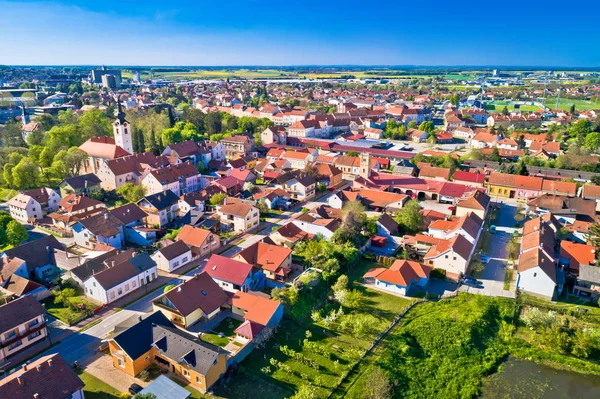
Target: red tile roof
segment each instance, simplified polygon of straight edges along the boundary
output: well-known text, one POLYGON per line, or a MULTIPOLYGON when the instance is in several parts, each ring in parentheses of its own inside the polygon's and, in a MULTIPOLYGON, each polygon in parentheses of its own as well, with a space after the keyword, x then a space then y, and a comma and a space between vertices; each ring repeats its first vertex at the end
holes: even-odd
POLYGON ((203 270, 213 278, 226 281, 241 286, 242 286, 252 271, 252 265, 247 263, 234 260, 214 253, 208 260, 203 270))

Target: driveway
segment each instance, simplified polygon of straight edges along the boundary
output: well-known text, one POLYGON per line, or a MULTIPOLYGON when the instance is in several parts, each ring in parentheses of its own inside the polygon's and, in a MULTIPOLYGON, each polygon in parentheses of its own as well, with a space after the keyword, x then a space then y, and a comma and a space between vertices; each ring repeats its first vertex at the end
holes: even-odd
POLYGON ((485 266, 485 268, 478 279, 482 282, 483 288, 476 288, 464 286, 459 287, 461 291, 493 296, 497 296, 514 297, 514 291, 510 291, 504 290, 505 267, 508 260, 508 255, 507 246, 515 229, 515 221, 514 217, 517 212, 517 207, 513 205, 503 204, 499 210, 495 221, 496 233, 492 234, 485 232, 482 234, 489 234, 486 245, 483 251, 486 255, 490 257, 490 261, 485 266))

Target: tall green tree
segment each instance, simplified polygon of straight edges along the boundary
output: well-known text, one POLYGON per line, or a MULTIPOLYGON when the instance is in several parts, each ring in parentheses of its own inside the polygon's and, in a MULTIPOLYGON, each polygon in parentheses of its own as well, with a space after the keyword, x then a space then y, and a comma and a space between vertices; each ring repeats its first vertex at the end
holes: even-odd
POLYGON ((20 244, 28 238, 28 233, 24 226, 20 223, 14 220, 9 222, 7 226, 6 231, 7 240, 10 244, 15 246, 20 244))
POLYGON ((423 216, 421 212, 420 213, 421 208, 419 202, 415 199, 414 199, 407 202, 402 209, 396 213, 394 219, 403 229, 406 232, 412 233, 420 231, 423 225, 423 216))
POLYGON ((27 189, 34 188, 38 187, 39 178, 40 174, 40 170, 38 166, 29 158, 25 157, 13 168, 12 173, 12 179, 14 186, 20 189, 27 189))

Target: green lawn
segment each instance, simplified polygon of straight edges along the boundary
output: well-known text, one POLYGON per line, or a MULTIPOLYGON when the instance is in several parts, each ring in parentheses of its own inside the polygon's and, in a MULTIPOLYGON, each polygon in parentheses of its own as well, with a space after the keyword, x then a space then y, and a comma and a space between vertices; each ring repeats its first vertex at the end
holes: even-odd
POLYGON ((193 387, 191 384, 187 383, 176 377, 169 377, 170 379, 176 383, 190 392, 191 392, 191 396, 188 397, 191 399, 203 399, 211 397, 214 398, 214 396, 210 396, 204 395, 193 387))
MULTIPOLYGON (((72 325, 88 317, 87 311, 75 311, 62 305, 54 304, 52 296, 47 300, 43 304, 49 314, 66 323, 72 325)), ((69 302, 76 304, 84 303, 86 310, 90 312, 98 306, 97 304, 91 301, 83 295, 69 298, 69 302)))
POLYGON ((86 399, 118 399, 121 393, 114 388, 91 374, 84 371, 78 371, 79 376, 85 385, 84 390, 84 394, 86 399))
POLYGON ((222 333, 226 337, 230 337, 234 336, 234 331, 243 323, 240 321, 229 317, 225 319, 212 330, 217 333, 222 333))
POLYGON ((221 337, 216 334, 210 333, 205 333, 207 334, 203 334, 201 339, 212 344, 217 346, 224 347, 229 343, 229 338, 225 337, 221 337))

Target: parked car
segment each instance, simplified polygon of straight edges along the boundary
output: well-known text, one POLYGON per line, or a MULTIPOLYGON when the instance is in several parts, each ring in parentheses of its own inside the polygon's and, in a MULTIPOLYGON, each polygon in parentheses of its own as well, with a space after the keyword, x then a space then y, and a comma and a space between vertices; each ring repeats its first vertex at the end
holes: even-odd
POLYGON ((483 284, 475 279, 471 278, 463 278, 461 281, 462 284, 471 287, 476 288, 480 288, 484 285, 483 284))
POLYGON ((489 263, 489 262, 491 258, 488 256, 483 254, 479 254, 480 261, 485 264, 489 263))
POLYGON ((129 388, 128 390, 130 394, 135 395, 143 390, 143 387, 135 383, 133 383, 129 388))

